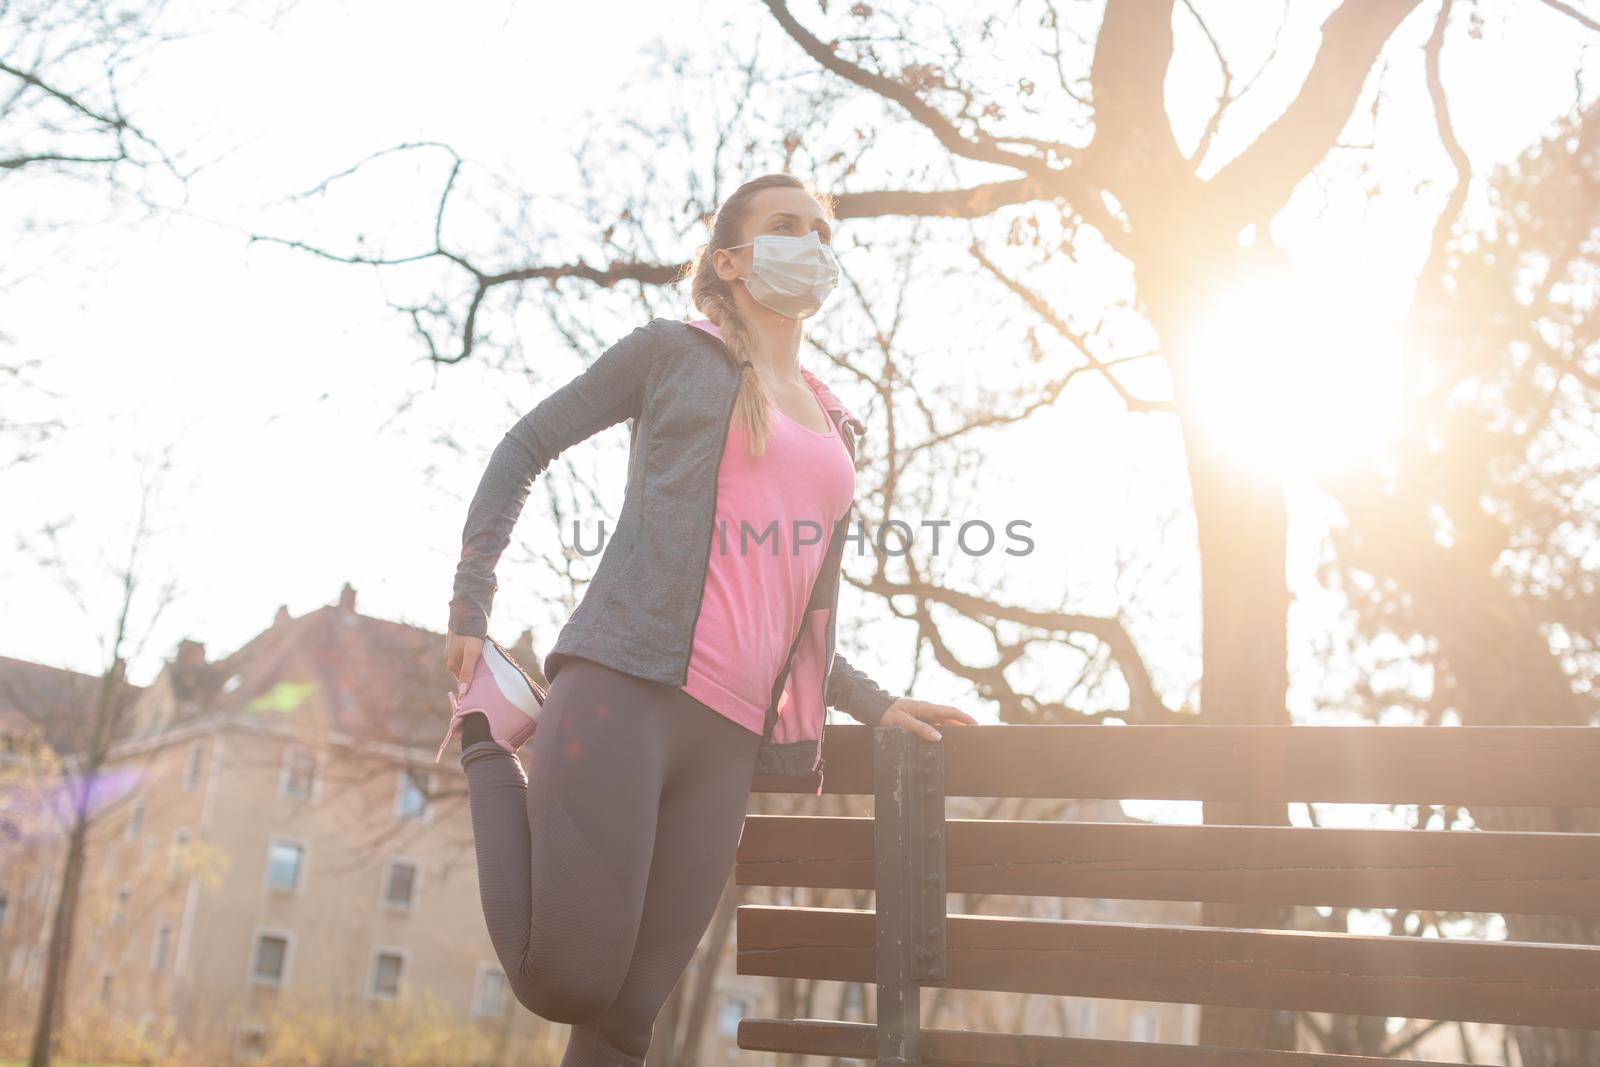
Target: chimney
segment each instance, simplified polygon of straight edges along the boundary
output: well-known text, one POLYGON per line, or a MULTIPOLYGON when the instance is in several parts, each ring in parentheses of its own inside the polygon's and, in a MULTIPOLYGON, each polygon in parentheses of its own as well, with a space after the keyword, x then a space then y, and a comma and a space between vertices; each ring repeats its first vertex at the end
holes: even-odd
POLYGON ((204 643, 185 638, 179 642, 176 658, 176 666, 182 671, 186 673, 190 672, 206 663, 205 648, 204 643))
POLYGON ((163 672, 169 679, 171 702, 153 713, 160 721, 145 720, 147 725, 165 725, 198 714, 200 710, 196 703, 197 694, 207 674, 205 644, 186 638, 179 642, 173 660, 163 672))
POLYGON ((280 626, 289 622, 291 618, 287 605, 280 605, 273 623, 274 627, 280 626))
POLYGON ((354 612, 356 596, 356 591, 347 581, 342 588, 339 602, 339 606, 343 611, 354 612))

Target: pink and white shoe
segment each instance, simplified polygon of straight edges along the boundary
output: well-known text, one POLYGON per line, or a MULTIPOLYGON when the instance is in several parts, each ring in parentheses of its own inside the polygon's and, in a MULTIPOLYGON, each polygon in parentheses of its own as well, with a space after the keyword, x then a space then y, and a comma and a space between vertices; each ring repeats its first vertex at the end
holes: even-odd
POLYGON ((465 715, 479 711, 487 717, 492 739, 513 754, 535 734, 540 711, 547 692, 524 671, 497 642, 487 636, 465 693, 449 692, 453 713, 447 734, 439 749, 435 762, 440 762, 447 746, 460 729, 465 715))

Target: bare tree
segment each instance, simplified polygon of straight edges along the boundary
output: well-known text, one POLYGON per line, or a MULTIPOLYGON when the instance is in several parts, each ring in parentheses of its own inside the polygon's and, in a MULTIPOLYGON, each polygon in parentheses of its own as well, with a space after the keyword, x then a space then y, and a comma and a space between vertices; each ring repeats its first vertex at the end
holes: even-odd
MULTIPOLYGON (((160 489, 171 468, 170 449, 142 474, 140 500, 123 561, 113 572, 119 599, 112 625, 101 643, 108 662, 87 710, 40 704, 28 692, 7 692, 8 702, 35 723, 60 752, 59 775, 51 790, 49 811, 58 819, 65 841, 58 891, 50 925, 43 978, 29 1067, 48 1067, 65 1015, 64 993, 76 929, 90 832, 108 797, 104 772, 111 747, 124 735, 137 691, 126 680, 128 658, 139 655, 160 617, 175 597, 175 585, 170 580, 149 591, 146 557, 155 538, 160 489)), ((90 612, 80 575, 55 549, 54 526, 39 563, 43 568, 56 571, 67 594, 87 618, 90 612)))

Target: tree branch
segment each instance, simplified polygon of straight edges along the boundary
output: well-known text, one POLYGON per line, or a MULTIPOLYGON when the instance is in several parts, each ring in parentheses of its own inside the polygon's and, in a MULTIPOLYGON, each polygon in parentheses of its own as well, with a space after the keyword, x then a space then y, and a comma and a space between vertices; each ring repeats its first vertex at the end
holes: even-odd
POLYGON ((974 139, 963 134, 937 109, 919 97, 910 85, 884 76, 841 58, 834 47, 824 43, 798 22, 782 0, 765 0, 766 5, 785 32, 819 65, 856 85, 896 103, 913 119, 932 133, 943 147, 961 157, 1013 167, 1040 178, 1048 178, 1060 172, 1041 157, 1021 155, 1003 150, 993 138, 981 133, 974 139))
POLYGON ((1440 74, 1440 55, 1453 0, 1443 0, 1432 32, 1424 48, 1427 85, 1434 111, 1436 126, 1441 142, 1455 169, 1457 180, 1435 224, 1429 256, 1419 276, 1420 282, 1425 285, 1438 281, 1447 242, 1454 224, 1460 215, 1468 193, 1471 174, 1471 165, 1455 134, 1440 74))
POLYGON ((1595 31, 1600 31, 1600 23, 1569 5, 1561 0, 1540 0, 1547 6, 1577 21, 1588 29, 1595 31))
POLYGON ((1276 215, 1300 181, 1323 159, 1350 118, 1372 65, 1383 46, 1404 18, 1417 6, 1418 0, 1351 0, 1334 11, 1322 26, 1322 44, 1298 95, 1281 116, 1244 152, 1207 183, 1212 208, 1229 228, 1276 215))

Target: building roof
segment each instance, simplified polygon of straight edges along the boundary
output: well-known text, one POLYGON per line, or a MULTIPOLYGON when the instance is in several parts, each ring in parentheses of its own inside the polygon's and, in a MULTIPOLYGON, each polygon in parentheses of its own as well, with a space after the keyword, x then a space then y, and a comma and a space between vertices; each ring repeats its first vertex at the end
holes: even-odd
MULTIPOLYGON (((185 639, 149 686, 136 689, 133 707, 118 740, 147 737, 218 714, 244 715, 314 734, 337 734, 354 740, 432 747, 443 734, 451 714, 447 694, 454 686, 444 664, 445 635, 422 627, 363 615, 355 611, 355 590, 346 583, 338 602, 295 617, 281 607, 272 625, 225 658, 208 662, 203 643, 185 639)), ((0 657, 0 695, 12 677, 37 706, 51 706, 50 721, 88 720, 98 678, 0 657)), ((511 649, 519 664, 542 681, 529 631, 511 649)), ((4 724, 5 702, 0 699, 0 727, 4 724)))
MULTIPOLYGON (((445 637, 439 631, 360 614, 355 609, 355 591, 347 583, 338 603, 323 606, 297 618, 281 608, 273 625, 228 657, 206 666, 194 683, 188 717, 221 713, 248 715, 318 733, 334 733, 362 741, 431 746, 445 730, 450 714, 448 694, 454 686, 444 661, 445 637)), ((525 632, 513 651, 519 663, 538 672, 530 633, 525 632)))
MULTIPOLYGON (((0 752, 11 752, 43 742, 56 751, 72 752, 85 745, 102 684, 102 677, 0 655, 0 752)), ((123 680, 120 687, 120 698, 128 705, 137 700, 141 688, 123 680)))

